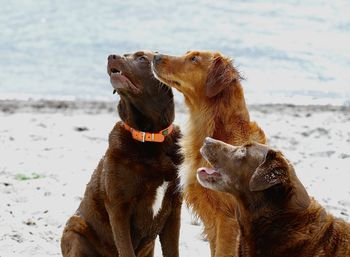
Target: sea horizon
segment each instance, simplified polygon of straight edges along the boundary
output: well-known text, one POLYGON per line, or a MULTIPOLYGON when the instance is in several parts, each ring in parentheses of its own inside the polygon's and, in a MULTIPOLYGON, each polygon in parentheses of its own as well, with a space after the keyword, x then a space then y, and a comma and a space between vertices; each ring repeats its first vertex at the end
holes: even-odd
MULTIPOLYGON (((91 100, 114 101, 106 71, 107 55, 114 53, 121 54, 147 49, 173 55, 182 55, 188 50, 204 50, 219 51, 233 59, 234 64, 245 79, 242 82, 248 104, 257 104, 280 103, 293 104, 350 105, 350 15, 350 2, 339 0, 332 1, 316 0, 303 1, 295 0, 278 1, 274 0, 232 1, 226 0, 215 3, 209 0, 160 2, 151 0, 128 3, 106 0, 95 2, 73 1, 47 1, 38 2, 23 0, 16 0, 6 3, 0 12, 0 99, 16 99, 91 100)), ((176 101, 182 102, 184 98, 179 94, 175 94, 176 101)))

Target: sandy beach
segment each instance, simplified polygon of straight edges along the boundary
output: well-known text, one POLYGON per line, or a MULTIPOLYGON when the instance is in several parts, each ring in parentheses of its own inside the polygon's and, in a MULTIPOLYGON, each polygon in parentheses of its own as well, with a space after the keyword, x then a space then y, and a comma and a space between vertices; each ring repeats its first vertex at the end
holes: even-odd
MULTIPOLYGON (((116 103, 108 102, 23 101, 0 101, 0 253, 1 257, 29 256, 33 257, 50 256, 61 256, 59 243, 62 231, 67 218, 74 213, 85 190, 85 186, 98 162, 107 148, 107 137, 115 122, 119 120, 116 110, 116 103)), ((315 197, 328 211, 350 222, 350 189, 349 185, 350 171, 350 107, 334 106, 255 105, 249 106, 251 116, 264 130, 269 140, 270 145, 283 151, 295 166, 298 176, 306 187, 310 195, 315 197)), ((201 234, 201 225, 195 221, 184 204, 182 214, 182 222, 180 244, 181 256, 210 256, 209 248, 201 234)), ((181 104, 176 105, 176 123, 186 130, 186 108, 181 104)), ((155 256, 162 256, 158 244, 155 256)))

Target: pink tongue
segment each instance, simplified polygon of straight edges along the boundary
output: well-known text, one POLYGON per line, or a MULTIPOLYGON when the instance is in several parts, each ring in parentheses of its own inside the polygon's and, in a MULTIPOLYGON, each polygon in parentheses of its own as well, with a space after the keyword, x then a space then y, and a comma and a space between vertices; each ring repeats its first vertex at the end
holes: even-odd
POLYGON ((213 169, 204 167, 200 168, 196 171, 199 172, 204 172, 210 175, 215 174, 213 173, 217 173, 217 171, 213 169))

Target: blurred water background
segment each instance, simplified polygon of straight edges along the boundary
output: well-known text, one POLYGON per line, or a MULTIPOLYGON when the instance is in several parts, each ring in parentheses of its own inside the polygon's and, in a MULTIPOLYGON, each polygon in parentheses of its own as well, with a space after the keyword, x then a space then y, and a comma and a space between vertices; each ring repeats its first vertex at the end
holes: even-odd
MULTIPOLYGON (((111 53, 132 52, 141 49, 148 49, 171 54, 182 54, 190 49, 200 49, 217 50, 233 58, 235 64, 246 79, 243 83, 248 104, 266 103, 323 104, 350 105, 350 0, 344 0, 284 0, 246 1, 240 0, 162 1, 142 0, 124 1, 100 0, 96 1, 84 0, 0 0, 0 98, 28 99, 26 98, 113 100, 112 91, 106 71, 106 58, 111 53)), ((182 101, 182 95, 176 94, 177 101, 182 101)))

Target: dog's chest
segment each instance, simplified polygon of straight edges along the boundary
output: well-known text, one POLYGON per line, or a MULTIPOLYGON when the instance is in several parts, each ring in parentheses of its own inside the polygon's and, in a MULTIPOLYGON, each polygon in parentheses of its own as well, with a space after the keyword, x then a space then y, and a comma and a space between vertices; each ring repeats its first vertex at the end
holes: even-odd
POLYGON ((169 204, 171 201, 167 195, 167 191, 169 186, 169 182, 164 181, 157 187, 150 191, 144 193, 149 195, 138 205, 133 216, 132 223, 132 233, 134 240, 138 241, 142 238, 155 238, 162 230, 168 218, 171 211, 171 208, 169 204))
POLYGON ((156 190, 155 195, 152 206, 152 214, 154 218, 159 212, 160 212, 165 195, 168 187, 169 182, 164 181, 156 190))
POLYGON ((162 203, 166 201, 166 191, 168 190, 169 182, 165 181, 161 181, 157 186, 152 185, 148 185, 144 187, 141 191, 142 196, 135 208, 136 216, 140 219, 147 220, 147 222, 152 222, 155 218, 161 214, 164 208, 164 204, 162 203))

